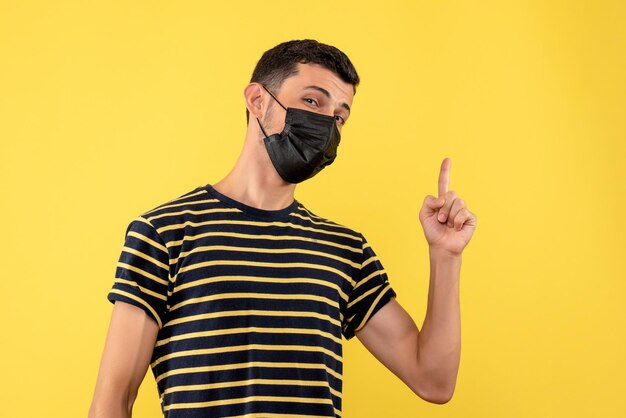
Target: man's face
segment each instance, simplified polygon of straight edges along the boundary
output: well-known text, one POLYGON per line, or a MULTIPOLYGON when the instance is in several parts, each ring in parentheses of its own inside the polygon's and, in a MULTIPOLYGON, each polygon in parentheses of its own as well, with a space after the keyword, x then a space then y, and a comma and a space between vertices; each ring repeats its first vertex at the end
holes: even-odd
MULTIPOLYGON (((353 98, 353 86, 343 81, 333 72, 317 64, 298 64, 298 73, 284 80, 279 92, 271 91, 285 108, 293 107, 335 117, 339 132, 349 116, 353 98)), ((286 111, 266 92, 268 103, 268 111, 262 121, 268 135, 272 133, 281 132, 284 127, 286 111)))

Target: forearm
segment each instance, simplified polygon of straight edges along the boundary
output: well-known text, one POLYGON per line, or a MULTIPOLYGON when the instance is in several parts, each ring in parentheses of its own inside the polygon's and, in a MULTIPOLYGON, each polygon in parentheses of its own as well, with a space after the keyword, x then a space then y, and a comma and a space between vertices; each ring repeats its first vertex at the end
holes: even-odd
POLYGON ((132 415, 132 408, 135 397, 131 397, 126 394, 114 394, 109 393, 105 395, 97 393, 91 404, 88 417, 91 418, 130 418, 132 415))
POLYGON ((124 406, 120 404, 110 405, 98 405, 92 404, 91 409, 90 407, 88 418, 130 418, 131 414, 124 406))
POLYGON ((461 255, 454 256, 435 250, 429 249, 430 263, 430 278, 427 313, 421 330, 418 336, 418 368, 421 372, 421 380, 428 383, 429 391, 446 402, 452 395, 456 382, 460 360, 461 336, 459 287, 460 277, 461 255))

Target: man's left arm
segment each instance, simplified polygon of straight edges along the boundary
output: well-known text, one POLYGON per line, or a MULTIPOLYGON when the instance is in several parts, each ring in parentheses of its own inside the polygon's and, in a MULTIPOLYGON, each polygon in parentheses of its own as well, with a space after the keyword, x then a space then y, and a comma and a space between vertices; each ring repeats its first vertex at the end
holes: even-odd
POLYGON ((355 334, 364 346, 384 365, 407 385, 415 393, 423 399, 430 402, 440 404, 448 402, 451 398, 454 391, 460 361, 461 339, 460 318, 459 285, 461 259, 430 251, 431 270, 427 312, 421 331, 410 316, 394 297, 384 306, 355 334))
POLYGON ((439 197, 426 196, 419 217, 429 246, 430 276, 427 310, 421 333, 411 317, 393 297, 355 334, 370 352, 419 396, 426 401, 440 404, 448 402, 453 395, 460 362, 461 336, 459 291, 461 259, 462 251, 469 242, 476 227, 477 220, 475 215, 467 209, 464 201, 453 191, 449 191, 450 158, 445 158, 441 166, 438 184, 439 197))

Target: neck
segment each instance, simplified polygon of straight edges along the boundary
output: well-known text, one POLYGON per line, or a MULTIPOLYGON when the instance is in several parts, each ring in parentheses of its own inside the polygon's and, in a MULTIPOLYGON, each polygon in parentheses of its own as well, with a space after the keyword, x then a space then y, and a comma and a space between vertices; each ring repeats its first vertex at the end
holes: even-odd
POLYGON ((262 139, 257 138, 250 138, 247 135, 242 152, 231 171, 222 180, 212 185, 217 191, 237 201, 256 208, 266 210, 279 210, 287 207, 293 202, 296 185, 286 182, 278 175, 269 158, 262 139))

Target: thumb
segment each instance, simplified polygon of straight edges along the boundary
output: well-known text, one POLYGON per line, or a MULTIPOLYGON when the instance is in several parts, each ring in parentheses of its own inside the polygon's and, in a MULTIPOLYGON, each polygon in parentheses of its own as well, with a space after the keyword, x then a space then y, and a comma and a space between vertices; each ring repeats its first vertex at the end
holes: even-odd
POLYGON ((428 207, 432 209, 437 209, 441 208, 444 204, 445 203, 445 199, 441 196, 437 198, 431 195, 427 195, 424 201, 424 204, 428 207))

